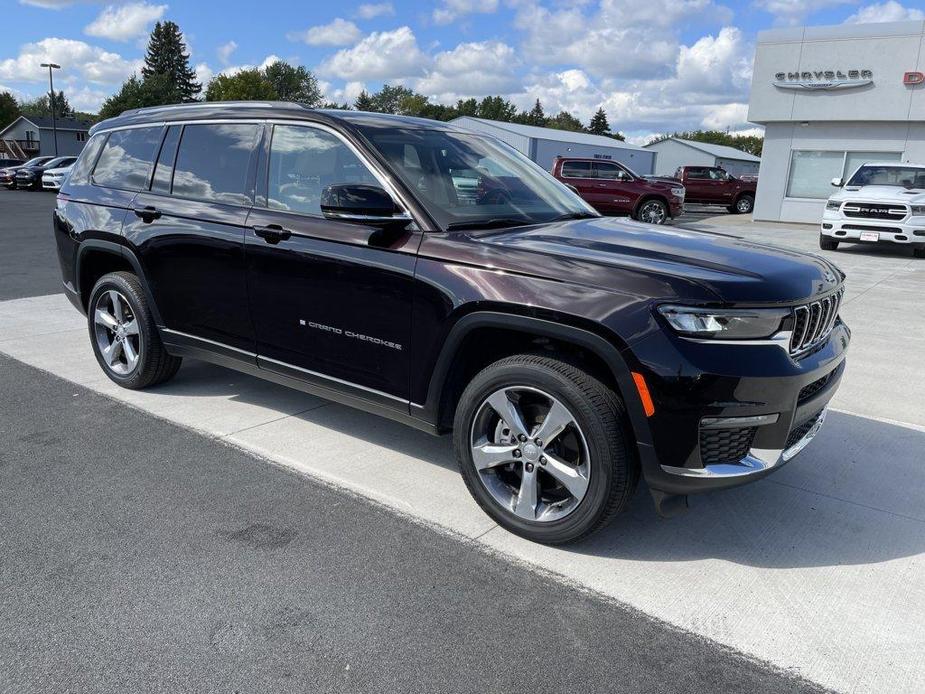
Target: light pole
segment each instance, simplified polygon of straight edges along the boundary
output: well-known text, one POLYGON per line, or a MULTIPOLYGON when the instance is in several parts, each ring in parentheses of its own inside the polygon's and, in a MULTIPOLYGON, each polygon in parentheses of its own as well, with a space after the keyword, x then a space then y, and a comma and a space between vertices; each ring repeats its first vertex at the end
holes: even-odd
POLYGON ((56 158, 58 154, 57 131, 56 126, 55 101, 55 95, 53 83, 53 69, 60 69, 60 65, 53 63, 42 63, 40 67, 47 67, 49 71, 50 95, 50 106, 52 118, 54 145, 55 154, 56 158))

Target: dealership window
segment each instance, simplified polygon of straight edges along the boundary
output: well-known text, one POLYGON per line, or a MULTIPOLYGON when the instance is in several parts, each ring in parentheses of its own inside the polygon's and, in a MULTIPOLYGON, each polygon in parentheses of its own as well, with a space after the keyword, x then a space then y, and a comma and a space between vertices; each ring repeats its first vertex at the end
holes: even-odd
POLYGON ((786 197, 796 198, 827 199, 832 193, 831 182, 832 178, 847 178, 863 163, 873 161, 901 161, 901 152, 861 152, 793 150, 786 197))

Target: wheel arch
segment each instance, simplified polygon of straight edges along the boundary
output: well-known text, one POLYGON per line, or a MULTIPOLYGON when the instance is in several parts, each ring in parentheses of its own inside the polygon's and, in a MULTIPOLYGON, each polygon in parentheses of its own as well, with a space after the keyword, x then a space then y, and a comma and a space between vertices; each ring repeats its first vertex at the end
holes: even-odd
POLYGON ((666 216, 670 218, 671 216, 671 209, 669 201, 667 197, 659 193, 649 192, 641 196, 637 201, 633 209, 633 218, 636 219, 639 213, 640 208, 647 202, 652 200, 656 200, 662 203, 666 209, 666 216))
POLYGON ((88 239, 80 243, 77 255, 75 272, 76 290, 84 310, 86 313, 92 290, 99 278, 108 273, 122 270, 131 272, 138 277, 144 290, 146 299, 157 325, 163 325, 159 311, 150 290, 141 263, 133 251, 122 244, 101 239, 88 239))
POLYGON ((460 318, 449 332, 434 367, 423 406, 411 405, 419 410, 415 415, 434 422, 443 431, 451 426, 458 398, 470 377, 489 363, 518 352, 534 352, 545 348, 556 349, 557 356, 569 356, 582 358, 586 366, 618 394, 624 402, 637 442, 651 441, 645 415, 630 369, 616 345, 595 332, 567 323, 497 311, 476 311, 460 318), (484 338, 489 336, 501 338, 500 345, 484 338))

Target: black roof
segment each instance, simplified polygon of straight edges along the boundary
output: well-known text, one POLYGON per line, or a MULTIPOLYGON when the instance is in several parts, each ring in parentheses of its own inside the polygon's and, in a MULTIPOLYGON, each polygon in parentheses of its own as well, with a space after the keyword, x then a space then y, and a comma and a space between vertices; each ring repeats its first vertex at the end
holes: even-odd
POLYGON ((127 125, 182 120, 229 118, 265 118, 269 119, 286 118, 305 120, 346 122, 357 126, 382 127, 395 127, 399 125, 423 128, 459 131, 458 127, 439 121, 405 116, 334 109, 312 109, 300 103, 272 101, 230 101, 226 102, 202 102, 133 109, 95 125, 91 132, 127 125))
MULTIPOLYGON (((58 129, 64 129, 88 131, 92 125, 92 121, 72 118, 57 118, 55 124, 58 129)), ((49 116, 39 116, 24 114, 23 117, 41 129, 50 129, 53 127, 52 118, 49 116)))

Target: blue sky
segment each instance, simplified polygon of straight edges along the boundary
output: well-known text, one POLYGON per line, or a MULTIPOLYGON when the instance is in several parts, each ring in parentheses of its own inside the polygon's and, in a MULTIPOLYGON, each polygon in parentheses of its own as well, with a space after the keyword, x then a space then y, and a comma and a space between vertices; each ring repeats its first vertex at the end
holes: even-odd
POLYGON ((361 89, 375 90, 384 82, 402 83, 447 104, 461 97, 503 94, 525 108, 539 97, 549 115, 565 108, 586 121, 598 107, 604 106, 612 126, 641 141, 653 133, 692 128, 750 129, 745 117, 756 32, 777 25, 832 24, 925 18, 925 0, 734 0, 438 0, 429 3, 388 0, 295 3, 290 0, 183 0, 108 2, 89 0, 4 0, 5 37, 0 46, 0 87, 24 98, 37 95, 47 88, 40 62, 56 61, 64 67, 55 78, 75 107, 93 112, 140 65, 148 32, 157 19, 177 21, 189 43, 191 62, 204 81, 214 74, 281 59, 313 69, 331 100, 351 101, 361 89))

